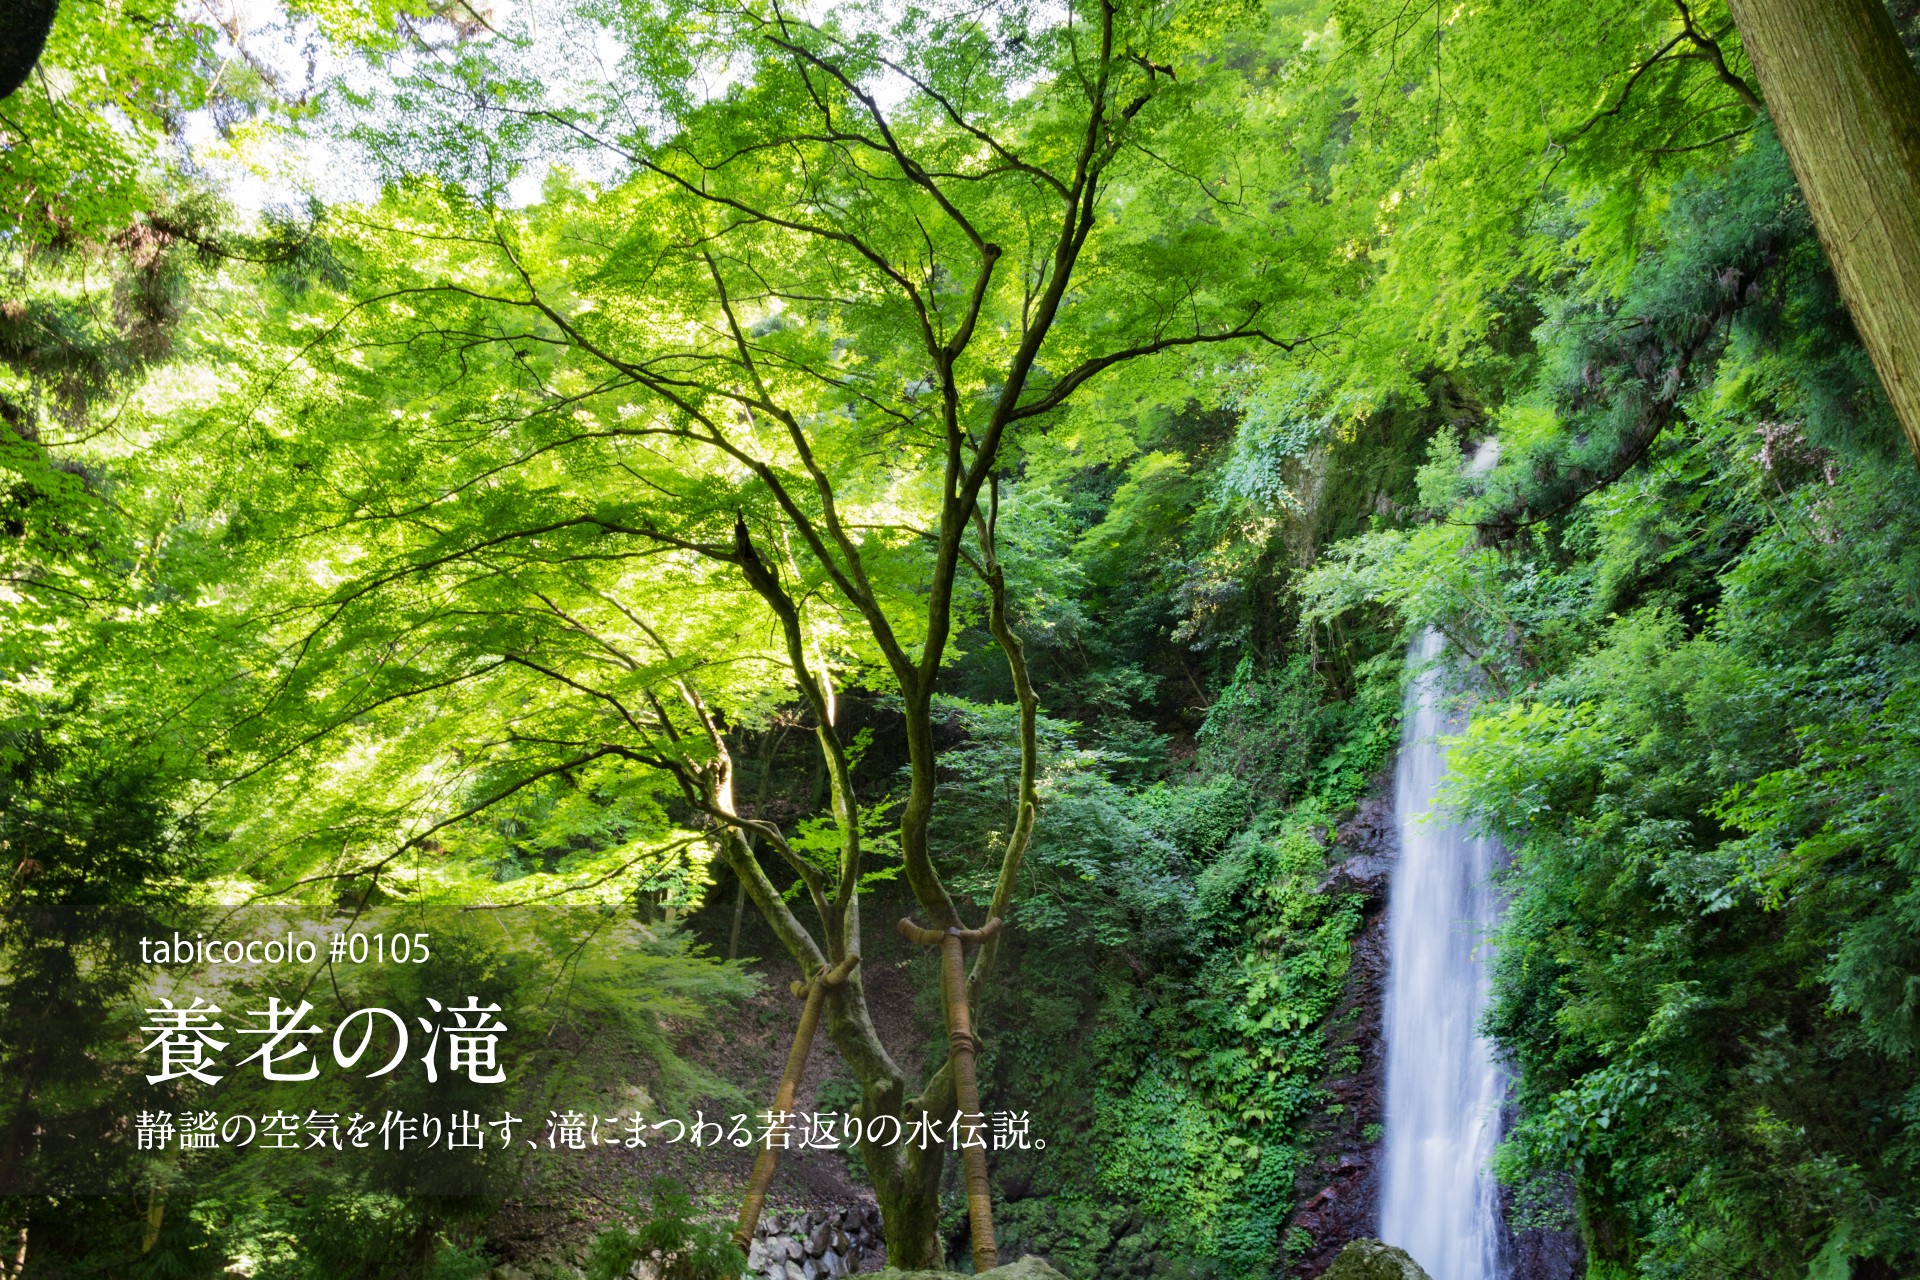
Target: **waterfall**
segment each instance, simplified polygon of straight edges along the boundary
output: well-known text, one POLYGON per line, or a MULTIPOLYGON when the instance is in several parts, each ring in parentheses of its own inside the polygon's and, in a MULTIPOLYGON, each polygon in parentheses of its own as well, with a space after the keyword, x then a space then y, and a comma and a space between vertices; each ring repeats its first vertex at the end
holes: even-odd
MULTIPOLYGON (((1380 1238, 1406 1249, 1435 1280, 1499 1280, 1505 1273, 1497 1188, 1488 1166, 1497 1140, 1505 1081, 1490 1044, 1477 1032, 1490 990, 1484 943, 1501 905, 1491 880, 1500 851, 1497 843, 1440 820, 1422 821, 1446 772, 1445 756, 1435 736, 1459 729, 1445 714, 1439 671, 1421 670, 1408 692, 1393 794, 1401 853, 1391 884, 1388 911, 1389 970, 1384 1015, 1387 1063, 1380 1238)), ((1418 668, 1429 667, 1442 651, 1441 636, 1431 630, 1413 645, 1408 661, 1418 668)))

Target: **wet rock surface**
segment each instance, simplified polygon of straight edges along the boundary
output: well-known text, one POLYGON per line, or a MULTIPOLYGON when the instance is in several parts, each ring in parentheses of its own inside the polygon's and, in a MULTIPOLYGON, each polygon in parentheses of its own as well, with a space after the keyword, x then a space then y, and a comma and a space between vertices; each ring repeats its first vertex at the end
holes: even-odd
MULTIPOLYGON (((1299 1206, 1289 1225, 1307 1233, 1312 1244, 1292 1255, 1293 1275, 1337 1280, 1333 1265, 1350 1242, 1367 1241, 1378 1228, 1379 1196, 1378 1140, 1369 1140, 1370 1126, 1384 1124, 1385 1049, 1382 1018, 1389 959, 1386 908, 1390 878, 1398 853, 1390 774, 1380 778, 1333 838, 1343 857, 1328 869, 1321 890, 1364 895, 1364 923, 1354 942, 1346 996, 1330 1019, 1330 1059, 1337 1063, 1344 1045, 1358 1052, 1358 1067, 1330 1078, 1325 1087, 1347 1109, 1326 1131, 1313 1159, 1296 1182, 1299 1206)), ((1552 1205, 1519 1206, 1510 1192, 1502 1191, 1501 1208, 1510 1230, 1504 1249, 1509 1280, 1577 1280, 1584 1273, 1585 1253, 1572 1226, 1534 1226, 1541 1218, 1571 1223, 1573 1203, 1570 1188, 1552 1205)))
POLYGON ((1577 1280, 1585 1274, 1585 1252, 1573 1223, 1574 1195, 1570 1184, 1554 1188, 1547 1203, 1519 1204, 1511 1190, 1502 1188, 1501 1211, 1511 1231, 1509 1280, 1577 1280), (1567 1225, 1552 1226, 1532 1225, 1543 1219, 1567 1225))
POLYGON ((1347 1243, 1324 1273, 1325 1280, 1431 1280, 1427 1273, 1403 1250, 1370 1238, 1360 1238, 1347 1243))
MULTIPOLYGON (((979 1280, 985 1280, 990 1277, 994 1280, 1067 1280, 1062 1274, 1042 1259, 1032 1255, 1027 1255, 1013 1263, 1003 1265, 977 1274, 979 1280)), ((954 1280, 957 1273, 938 1271, 906 1271, 887 1269, 875 1273, 875 1280, 954 1280)))
POLYGON ((1377 1231, 1379 1188, 1377 1125, 1384 1123, 1385 1059, 1382 1020, 1388 962, 1386 906, 1389 878, 1398 851, 1390 774, 1383 774, 1332 838, 1341 858, 1330 867, 1320 887, 1323 892, 1360 894, 1363 900, 1363 924, 1353 943, 1346 992, 1329 1019, 1329 1058, 1337 1070, 1323 1085, 1344 1111, 1326 1118, 1313 1157, 1295 1181, 1298 1207, 1289 1224, 1290 1232, 1304 1232, 1309 1243, 1291 1253, 1291 1274, 1311 1278, 1325 1274, 1347 1243, 1377 1231))

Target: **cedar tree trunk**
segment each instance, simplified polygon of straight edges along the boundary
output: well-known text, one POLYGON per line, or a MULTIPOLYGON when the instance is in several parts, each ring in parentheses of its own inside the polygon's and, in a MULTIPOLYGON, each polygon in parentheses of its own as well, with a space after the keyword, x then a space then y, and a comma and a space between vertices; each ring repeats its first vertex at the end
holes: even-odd
POLYGON ((1920 79, 1881 0, 1729 0, 1729 7, 1850 312, 1917 458, 1920 462, 1920 79))

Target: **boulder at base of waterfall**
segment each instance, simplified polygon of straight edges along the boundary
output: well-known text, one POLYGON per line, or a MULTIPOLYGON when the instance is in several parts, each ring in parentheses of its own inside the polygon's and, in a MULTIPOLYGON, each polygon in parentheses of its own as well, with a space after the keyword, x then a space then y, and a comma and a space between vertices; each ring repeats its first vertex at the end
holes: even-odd
MULTIPOLYGON (((974 1280, 1067 1280, 1062 1274, 1038 1256, 1026 1255, 1016 1262, 1000 1266, 975 1275, 974 1280)), ((856 1280, 955 1280, 956 1273, 937 1271, 904 1271, 889 1268, 860 1276, 856 1280)))
POLYGON ((1406 1251, 1374 1239, 1361 1238, 1350 1241, 1322 1276, 1322 1280, 1430 1280, 1429 1276, 1406 1251))

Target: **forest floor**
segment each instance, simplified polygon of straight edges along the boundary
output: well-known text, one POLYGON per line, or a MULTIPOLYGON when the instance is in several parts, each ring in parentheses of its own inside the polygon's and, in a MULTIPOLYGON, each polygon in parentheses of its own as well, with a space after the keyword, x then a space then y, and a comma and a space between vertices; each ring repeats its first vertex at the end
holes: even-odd
MULTIPOLYGON (((734 1219, 753 1161, 753 1152, 726 1145, 696 1149, 683 1143, 619 1149, 546 1164, 540 1196, 508 1201, 485 1227, 489 1251, 504 1263, 537 1273, 555 1262, 575 1263, 595 1234, 645 1216, 648 1184, 664 1175, 691 1187, 697 1207, 717 1220, 734 1219)), ((801 1007, 788 988, 800 972, 750 909, 743 922, 740 951, 763 984, 758 992, 675 1037, 674 1048, 686 1061, 739 1092, 726 1111, 756 1116, 769 1107, 789 1054, 801 1007)), ((890 927, 889 903, 873 902, 862 967, 870 1012, 880 1036, 910 1079, 916 1076, 934 1028, 918 994, 932 978, 930 954, 911 947, 890 927)), ((796 1150, 782 1154, 767 1200, 765 1216, 874 1205, 873 1194, 840 1153, 796 1150)), ((852 1080, 822 1032, 816 1039, 795 1099, 795 1113, 845 1111, 853 1101, 852 1080)), ((724 892, 686 923, 712 954, 725 955, 732 919, 732 893, 724 892)), ((618 1081, 622 1064, 605 1063, 594 1074, 618 1081)), ((881 1258, 855 1258, 861 1270, 879 1266, 881 1258)), ((626 1105, 609 1100, 610 1111, 626 1105)))

